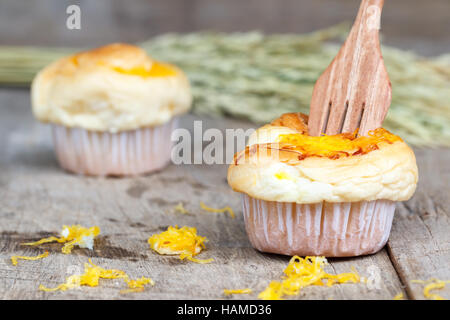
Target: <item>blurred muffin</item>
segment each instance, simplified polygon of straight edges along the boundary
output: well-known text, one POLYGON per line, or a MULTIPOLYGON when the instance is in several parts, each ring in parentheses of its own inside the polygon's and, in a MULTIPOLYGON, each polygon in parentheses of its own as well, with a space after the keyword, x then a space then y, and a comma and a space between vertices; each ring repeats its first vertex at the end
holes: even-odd
POLYGON ((89 175, 132 175, 145 173, 160 169, 170 161, 171 149, 171 133, 176 125, 176 116, 186 112, 190 109, 192 99, 188 80, 182 71, 174 66, 156 61, 149 57, 144 50, 135 46, 117 43, 109 45, 63 58, 49 65, 38 73, 32 83, 32 110, 37 119, 44 122, 51 122, 56 154, 61 166, 68 171, 89 175))
POLYGON ((381 249, 388 240, 395 208, 395 202, 408 200, 415 191, 418 175, 414 153, 400 138, 381 128, 376 129, 367 136, 357 138, 355 133, 315 137, 307 135, 307 116, 293 113, 284 115, 270 124, 260 128, 251 136, 247 148, 235 156, 234 163, 229 166, 228 181, 233 190, 243 193, 243 210, 247 233, 253 246, 260 251, 300 256, 315 255, 332 257, 360 255, 374 253, 381 249))

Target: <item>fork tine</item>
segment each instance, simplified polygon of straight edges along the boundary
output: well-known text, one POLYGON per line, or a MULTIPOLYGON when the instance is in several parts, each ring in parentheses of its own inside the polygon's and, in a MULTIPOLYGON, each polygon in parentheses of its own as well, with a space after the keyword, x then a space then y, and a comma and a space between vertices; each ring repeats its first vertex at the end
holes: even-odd
POLYGON ((348 37, 335 58, 317 81, 314 87, 310 110, 310 116, 308 126, 309 135, 336 134, 343 132, 353 132, 359 128, 358 135, 366 135, 368 131, 380 127, 389 107, 391 99, 391 91, 389 79, 382 58, 378 33, 380 22, 381 9, 384 4, 384 0, 362 0, 358 15, 348 37))

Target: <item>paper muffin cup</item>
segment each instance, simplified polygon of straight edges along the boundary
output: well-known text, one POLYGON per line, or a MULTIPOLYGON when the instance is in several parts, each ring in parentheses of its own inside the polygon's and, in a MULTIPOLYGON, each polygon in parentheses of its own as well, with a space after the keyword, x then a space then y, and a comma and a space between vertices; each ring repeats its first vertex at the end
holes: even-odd
POLYGON ((177 124, 177 119, 172 120, 160 126, 144 128, 116 133, 91 131, 79 128, 70 128, 59 125, 53 125, 52 130, 56 155, 60 166, 66 170, 79 174, 102 176, 113 175, 135 175, 147 173, 160 169, 167 165, 171 158, 171 134, 177 124))
POLYGON ((374 253, 380 250, 387 242, 392 224, 395 208, 395 201, 385 200, 333 203, 325 202, 313 204, 303 204, 267 201, 256 199, 244 194, 242 198, 245 224, 247 233, 250 241, 255 248, 260 251, 280 254, 305 256, 310 255, 332 257, 356 256, 374 253))

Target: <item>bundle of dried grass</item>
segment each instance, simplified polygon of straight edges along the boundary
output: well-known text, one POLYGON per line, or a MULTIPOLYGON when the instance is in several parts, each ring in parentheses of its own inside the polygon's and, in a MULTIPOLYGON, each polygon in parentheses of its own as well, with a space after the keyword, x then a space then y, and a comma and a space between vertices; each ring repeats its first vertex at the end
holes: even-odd
MULTIPOLYGON (((221 33, 194 33, 185 35, 171 34, 161 36, 139 44, 155 58, 176 64, 188 74, 192 84, 194 96, 194 113, 223 116, 228 115, 248 119, 257 123, 269 122, 283 113, 299 111, 307 114, 313 86, 316 80, 337 53, 339 45, 331 44, 329 40, 345 36, 348 30, 346 25, 339 25, 331 28, 304 35, 264 35, 258 32, 225 34, 221 33)), ((433 58, 424 58, 411 53, 385 46, 382 51, 393 88, 392 104, 384 126, 410 143, 417 146, 434 146, 439 145, 450 146, 450 55, 433 58)), ((0 47, 0 84, 19 85, 28 85, 38 70, 55 59, 73 52, 73 49, 61 48, 0 47)))

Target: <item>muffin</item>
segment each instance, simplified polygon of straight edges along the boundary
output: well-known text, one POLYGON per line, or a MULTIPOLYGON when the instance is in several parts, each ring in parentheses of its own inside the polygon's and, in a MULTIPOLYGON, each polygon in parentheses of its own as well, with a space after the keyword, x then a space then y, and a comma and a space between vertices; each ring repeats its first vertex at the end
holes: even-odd
POLYGON ((38 120, 51 123, 56 154, 61 167, 74 173, 90 175, 132 175, 146 173, 162 168, 170 161, 172 144, 171 133, 177 122, 177 117, 190 109, 192 99, 188 80, 181 70, 172 65, 156 61, 147 55, 144 50, 132 45, 118 43, 109 45, 63 58, 47 66, 37 74, 32 83, 32 110, 38 120))
POLYGON ((356 133, 314 137, 307 134, 307 115, 292 113, 283 115, 277 120, 256 130, 250 138, 247 147, 236 155, 228 171, 228 182, 235 191, 242 193, 243 210, 246 228, 250 241, 255 248, 261 251, 281 254, 306 256, 311 255, 332 257, 355 256, 374 253, 380 250, 388 240, 395 209, 395 202, 408 200, 414 193, 418 179, 418 172, 414 153, 399 137, 382 128, 369 132, 368 136, 357 137, 356 133))

